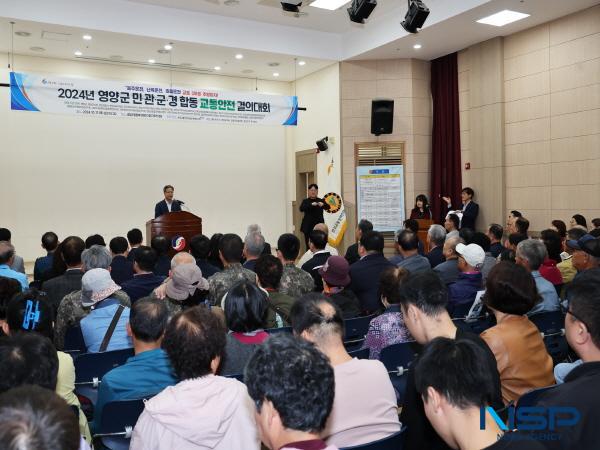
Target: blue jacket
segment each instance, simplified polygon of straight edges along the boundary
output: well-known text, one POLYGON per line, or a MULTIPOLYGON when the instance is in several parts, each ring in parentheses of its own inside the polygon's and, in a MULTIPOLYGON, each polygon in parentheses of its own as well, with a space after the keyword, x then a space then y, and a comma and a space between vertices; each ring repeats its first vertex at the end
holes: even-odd
POLYGON ((111 269, 110 274, 113 281, 119 285, 131 279, 134 275, 133 268, 133 263, 126 258, 125 256, 121 255, 116 255, 112 260, 110 267, 111 269))
POLYGON ((365 256, 350 266, 351 283, 349 287, 356 295, 360 302, 363 311, 372 312, 382 309, 383 306, 380 301, 379 294, 379 277, 383 270, 389 267, 395 266, 380 253, 373 253, 365 256))
MULTIPOLYGON (((119 300, 113 297, 109 297, 94 306, 90 313, 80 321, 80 325, 85 344, 88 352, 93 353, 98 352, 103 339, 120 304, 119 300)), ((129 320, 130 309, 126 307, 123 311, 118 321, 108 345, 107 351, 123 349, 132 347, 132 342, 126 331, 126 325, 129 320)))
POLYGON ((203 277, 207 279, 211 276, 221 271, 219 268, 211 264, 206 260, 201 259, 197 259, 196 262, 197 266, 201 269, 202 275, 203 277))
POLYGON ((168 386, 175 385, 178 381, 166 353, 161 349, 155 349, 140 353, 128 359, 126 364, 115 368, 104 375, 99 388, 97 402, 94 408, 94 420, 92 424, 92 430, 99 430, 102 411, 105 405, 111 401, 140 399, 155 395, 168 386))
POLYGON ((17 280, 21 284, 22 290, 26 290, 29 286, 26 274, 24 274, 11 269, 7 264, 2 264, 0 267, 0 276, 17 280))
POLYGON ((142 274, 134 275, 133 278, 125 282, 121 286, 123 291, 127 293, 132 303, 138 299, 150 295, 154 289, 164 282, 165 277, 156 275, 152 273, 147 274, 142 274))
POLYGON ((42 276, 46 271, 50 270, 53 264, 53 258, 54 254, 52 252, 48 252, 46 256, 40 257, 36 259, 34 266, 34 280, 38 281, 42 280, 42 276))
POLYGON ((532 271, 531 274, 534 279, 538 293, 542 299, 528 314, 529 315, 545 312, 557 311, 560 310, 560 301, 556 289, 552 283, 541 276, 540 271, 532 271))
POLYGON ((483 290, 482 283, 482 275, 480 272, 474 273, 464 273, 460 272, 456 281, 448 285, 449 293, 449 309, 456 305, 474 302, 478 290, 483 290))

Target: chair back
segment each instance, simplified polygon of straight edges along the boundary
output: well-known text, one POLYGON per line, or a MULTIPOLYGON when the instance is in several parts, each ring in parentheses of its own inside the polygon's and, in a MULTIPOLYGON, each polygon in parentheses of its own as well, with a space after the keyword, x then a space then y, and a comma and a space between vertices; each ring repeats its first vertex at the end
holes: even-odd
POLYGON ((384 365, 388 371, 396 371, 399 367, 408 368, 409 366, 415 358, 417 353, 415 347, 417 344, 413 341, 390 345, 390 346, 382 348, 379 359, 384 365))
POLYGON ((290 326, 285 326, 287 327, 274 328, 270 328, 265 330, 266 332, 270 334, 285 333, 292 333, 292 327, 290 326))
POLYGON ((464 303, 456 304, 452 306, 451 317, 454 318, 462 318, 466 317, 469 313, 471 308, 473 305, 473 301, 472 301, 464 303))
POLYGON ((371 321, 376 315, 371 315, 367 316, 359 317, 344 320, 344 336, 343 340, 345 345, 348 350, 355 350, 360 348, 365 339, 371 321))
POLYGON ((225 375, 226 378, 232 378, 236 379, 241 382, 243 383, 244 381, 244 374, 242 373, 240 374, 225 375))
POLYGON ((524 394, 518 399, 516 407, 530 407, 536 405, 541 395, 546 392, 556 387, 556 385, 549 386, 535 389, 529 391, 524 394))
POLYGON ((348 351, 349 355, 353 357, 353 358, 362 359, 369 359, 370 352, 369 348, 362 348, 360 349, 355 350, 351 351, 348 351))
POLYGON ((550 334, 558 332, 564 329, 565 315, 560 311, 554 311, 550 312, 543 312, 529 316, 529 320, 535 324, 542 333, 546 334, 550 334))
POLYGON ((80 326, 79 325, 70 327, 66 330, 64 341, 64 352, 73 354, 80 353, 86 353, 87 350, 83 336, 80 326))
POLYGON ((128 450, 132 433, 138 419, 145 407, 143 398, 135 400, 122 400, 110 402, 105 405, 102 414, 99 428, 93 437, 100 440, 102 447, 112 450, 128 450))
POLYGON ((134 356, 134 351, 132 347, 128 349, 117 350, 98 353, 89 353, 78 355, 74 360, 76 378, 75 383, 87 383, 92 382, 94 378, 101 379, 106 373, 114 368, 124 364, 128 358, 134 356))
POLYGON ((456 318, 452 319, 455 325, 462 330, 479 335, 484 331, 496 324, 495 317, 493 314, 486 314, 479 317, 475 320, 466 321, 465 318, 456 318))
POLYGON ((370 443, 349 447, 342 448, 339 450, 402 450, 404 437, 403 434, 407 427, 403 427, 401 430, 385 438, 370 443))

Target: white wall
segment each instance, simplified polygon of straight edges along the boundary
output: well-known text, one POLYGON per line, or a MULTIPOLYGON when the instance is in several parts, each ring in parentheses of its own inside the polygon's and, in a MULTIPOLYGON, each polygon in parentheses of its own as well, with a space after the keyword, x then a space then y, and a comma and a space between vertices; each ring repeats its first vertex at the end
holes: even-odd
MULTIPOLYGON (((32 260, 41 253, 39 242, 42 232, 53 230, 62 238, 73 233, 84 237, 98 232, 107 239, 124 234, 132 227, 140 227, 145 233, 145 221, 153 217, 154 204, 162 198, 162 186, 167 183, 175 185, 177 198, 184 200, 192 211, 203 218, 205 235, 217 232, 234 232, 244 235, 247 224, 260 223, 269 242, 276 242, 278 235, 291 228, 286 227, 286 132, 285 127, 220 125, 121 118, 99 118, 10 111, 9 88, 0 88, 0 148, 3 170, 0 179, 0 226, 11 228, 16 249, 26 260, 32 260)), ((125 67, 112 65, 16 56, 15 71, 169 84, 168 71, 125 67)), ((173 72, 173 85, 242 90, 255 90, 255 80, 173 72)), ((290 94, 290 83, 258 81, 258 91, 267 93, 290 94)), ((8 72, 4 68, 0 74, 1 83, 8 82, 8 72)))

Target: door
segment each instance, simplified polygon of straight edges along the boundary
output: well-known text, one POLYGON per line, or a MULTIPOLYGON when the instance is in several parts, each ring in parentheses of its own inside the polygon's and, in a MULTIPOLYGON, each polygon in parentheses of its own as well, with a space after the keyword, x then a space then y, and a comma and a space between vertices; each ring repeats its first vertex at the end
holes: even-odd
POLYGON ((307 197, 308 186, 313 183, 317 183, 317 155, 315 149, 301 151, 296 153, 296 194, 295 201, 292 202, 294 233, 301 241, 301 255, 306 251, 303 234, 299 231, 303 215, 298 209, 303 199, 307 197))

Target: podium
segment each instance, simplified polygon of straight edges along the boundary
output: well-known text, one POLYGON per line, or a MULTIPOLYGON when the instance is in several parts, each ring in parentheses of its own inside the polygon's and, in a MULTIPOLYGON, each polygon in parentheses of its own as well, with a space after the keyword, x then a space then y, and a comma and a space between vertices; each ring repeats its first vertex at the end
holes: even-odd
POLYGON ((149 247, 151 240, 154 236, 161 235, 167 237, 171 242, 171 248, 170 255, 172 256, 179 251, 189 251, 189 242, 193 236, 202 233, 202 218, 186 211, 168 213, 146 222, 146 242, 149 247), (173 247, 173 239, 179 236, 185 238, 185 247, 176 251, 173 247))
POLYGON ((425 253, 429 253, 429 245, 427 241, 427 236, 428 230, 431 225, 435 223, 433 220, 427 219, 415 219, 419 225, 418 238, 422 242, 424 247, 425 253))

